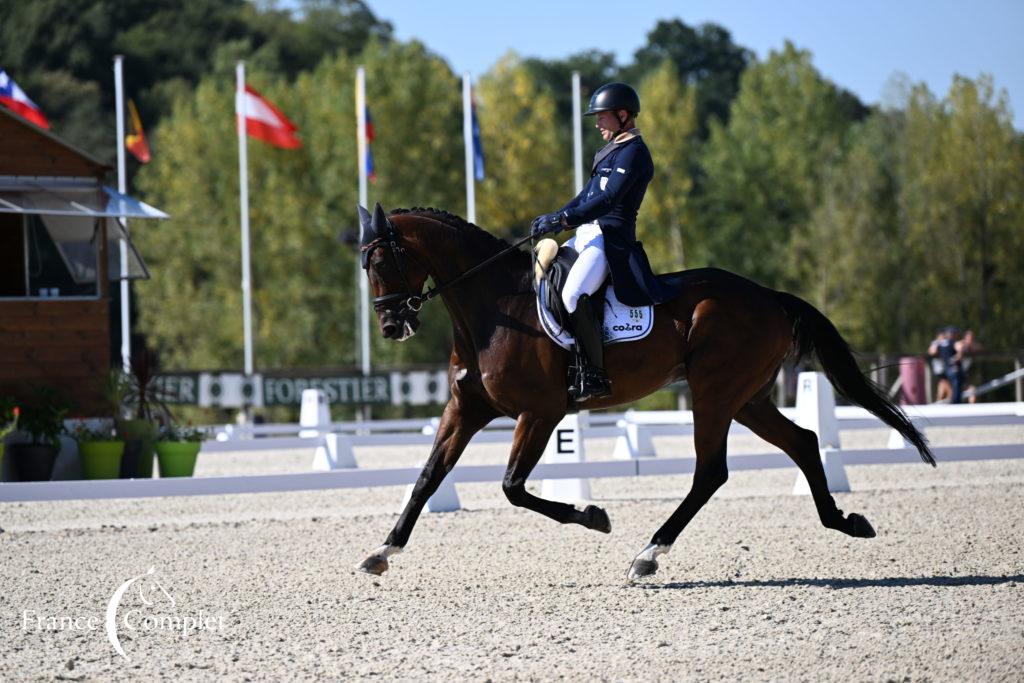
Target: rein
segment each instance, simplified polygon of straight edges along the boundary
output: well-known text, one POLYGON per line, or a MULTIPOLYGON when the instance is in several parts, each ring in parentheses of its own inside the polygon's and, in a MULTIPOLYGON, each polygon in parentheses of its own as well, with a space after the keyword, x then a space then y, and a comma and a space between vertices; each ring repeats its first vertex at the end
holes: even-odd
MULTIPOLYGON (((415 313, 421 309, 423 304, 439 295, 442 291, 459 283, 493 262, 513 251, 534 238, 532 234, 517 241, 508 247, 488 258, 459 275, 451 281, 437 285, 421 295, 415 295, 408 292, 397 293, 374 298, 374 309, 386 308, 388 304, 399 300, 404 308, 415 313)), ((369 255, 377 248, 387 248, 391 253, 406 284, 406 290, 410 289, 400 255, 405 253, 405 249, 397 243, 398 234, 391 227, 390 234, 376 239, 361 248, 365 254, 364 258, 368 264, 369 255)))

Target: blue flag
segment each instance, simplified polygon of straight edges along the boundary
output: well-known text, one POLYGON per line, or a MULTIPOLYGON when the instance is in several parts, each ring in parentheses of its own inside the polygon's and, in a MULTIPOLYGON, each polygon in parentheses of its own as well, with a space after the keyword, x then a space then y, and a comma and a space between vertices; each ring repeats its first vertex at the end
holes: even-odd
POLYGON ((474 173, 476 181, 481 181, 485 179, 484 160, 484 155, 481 140, 475 100, 474 98, 471 102, 472 134, 474 161, 474 173))

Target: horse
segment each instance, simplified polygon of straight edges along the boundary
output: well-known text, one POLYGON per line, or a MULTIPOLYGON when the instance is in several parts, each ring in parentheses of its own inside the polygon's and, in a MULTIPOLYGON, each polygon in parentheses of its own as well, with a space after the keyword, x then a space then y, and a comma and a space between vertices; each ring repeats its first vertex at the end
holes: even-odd
POLYGON ((431 452, 394 527, 383 544, 356 567, 377 576, 389 569, 389 558, 405 548, 422 508, 457 462, 473 436, 499 415, 517 420, 502 489, 509 502, 558 521, 610 534, 610 519, 603 509, 591 504, 581 510, 572 505, 540 498, 526 491, 527 479, 539 460, 553 430, 568 411, 600 409, 635 401, 673 382, 686 379, 692 393, 695 465, 691 489, 630 565, 627 575, 632 581, 656 574, 658 557, 668 552, 690 520, 728 479, 726 456, 727 434, 733 419, 787 454, 806 476, 821 525, 853 537, 872 538, 876 533, 864 515, 842 512, 829 492, 815 434, 786 419, 769 398, 783 361, 813 354, 838 393, 871 412, 914 444, 925 463, 936 464, 927 442, 903 412, 861 372, 849 346, 831 322, 808 302, 720 269, 700 268, 664 275, 678 287, 679 296, 655 307, 653 329, 644 339, 607 347, 604 361, 613 386, 611 395, 571 404, 567 392, 568 352, 551 341, 540 327, 532 283, 533 265, 530 254, 457 216, 432 208, 396 209, 386 216, 378 203, 372 216, 362 207, 361 259, 372 290, 379 331, 387 340, 406 341, 417 332, 422 305, 439 295, 451 318, 453 343, 448 372, 450 398, 442 413, 431 452), (436 284, 432 290, 422 291, 428 277, 436 284))

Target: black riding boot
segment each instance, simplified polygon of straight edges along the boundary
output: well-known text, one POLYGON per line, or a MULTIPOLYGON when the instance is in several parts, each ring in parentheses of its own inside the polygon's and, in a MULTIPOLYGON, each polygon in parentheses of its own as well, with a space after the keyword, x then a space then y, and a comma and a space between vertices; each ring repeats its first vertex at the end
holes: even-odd
POLYGON ((578 402, 593 398, 605 397, 611 393, 611 383, 603 366, 603 333, 589 295, 584 295, 579 298, 576 310, 570 315, 576 340, 577 365, 570 374, 569 397, 578 402))

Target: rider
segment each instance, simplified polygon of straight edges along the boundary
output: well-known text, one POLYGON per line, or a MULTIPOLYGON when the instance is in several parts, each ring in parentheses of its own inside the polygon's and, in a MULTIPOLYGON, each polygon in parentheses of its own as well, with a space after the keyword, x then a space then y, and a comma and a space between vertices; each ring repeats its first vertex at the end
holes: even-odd
POLYGON ((595 156, 589 182, 578 195, 559 210, 536 218, 531 229, 534 235, 557 233, 564 229, 576 229, 576 235, 563 245, 575 249, 579 255, 566 280, 562 295, 564 305, 571 316, 576 339, 579 364, 578 378, 569 389, 571 398, 578 401, 610 395, 612 387, 603 363, 603 336, 590 296, 600 288, 610 272, 617 298, 627 305, 638 306, 664 302, 675 294, 673 288, 655 279, 641 244, 636 241, 636 216, 654 171, 651 155, 634 122, 640 110, 639 96, 633 88, 623 83, 608 83, 594 91, 585 115, 596 115, 596 126, 607 143, 595 156))

